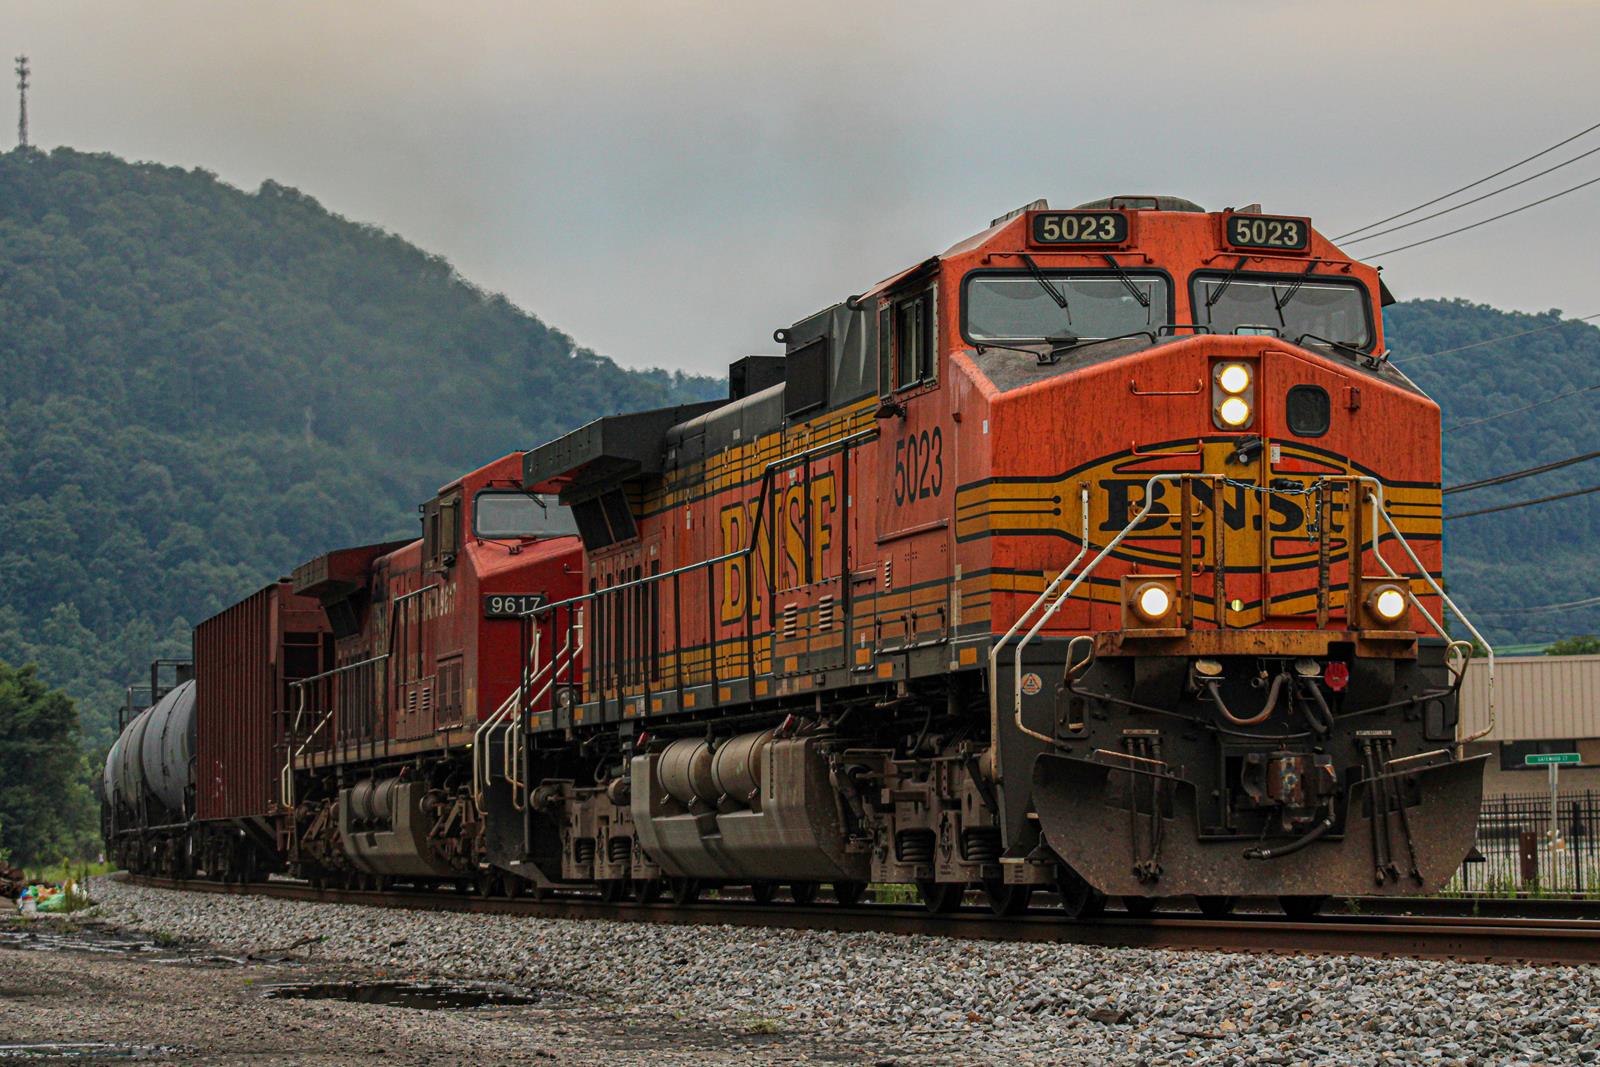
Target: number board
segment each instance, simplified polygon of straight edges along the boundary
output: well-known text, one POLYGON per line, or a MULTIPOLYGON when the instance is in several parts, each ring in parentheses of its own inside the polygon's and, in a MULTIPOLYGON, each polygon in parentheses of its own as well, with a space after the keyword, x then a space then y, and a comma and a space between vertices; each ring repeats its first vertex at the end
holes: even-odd
POLYGON ((484 618, 516 618, 524 616, 545 604, 545 594, 531 593, 529 594, 491 594, 483 596, 484 618))
POLYGON ((1307 251, 1309 247, 1310 222, 1308 218, 1258 215, 1230 214, 1224 218, 1224 239, 1228 245, 1238 248, 1255 248, 1288 251, 1307 251))
POLYGON ((1031 243, 1035 245, 1117 245, 1127 243, 1129 238, 1129 220, 1125 213, 1117 211, 1040 211, 1031 213, 1030 232, 1031 243))

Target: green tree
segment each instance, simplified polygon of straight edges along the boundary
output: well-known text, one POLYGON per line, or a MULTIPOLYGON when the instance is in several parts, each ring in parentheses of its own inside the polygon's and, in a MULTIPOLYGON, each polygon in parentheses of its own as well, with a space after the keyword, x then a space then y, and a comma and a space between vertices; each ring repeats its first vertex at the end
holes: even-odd
POLYGON ((42 682, 34 665, 13 668, 0 661, 0 852, 7 852, 19 866, 57 861, 63 856, 84 856, 92 846, 92 800, 88 789, 77 712, 70 698, 42 682))
POLYGON ((1590 635, 1583 635, 1563 638, 1552 643, 1544 650, 1544 654, 1557 656, 1568 655, 1583 655, 1600 654, 1600 636, 1590 635))

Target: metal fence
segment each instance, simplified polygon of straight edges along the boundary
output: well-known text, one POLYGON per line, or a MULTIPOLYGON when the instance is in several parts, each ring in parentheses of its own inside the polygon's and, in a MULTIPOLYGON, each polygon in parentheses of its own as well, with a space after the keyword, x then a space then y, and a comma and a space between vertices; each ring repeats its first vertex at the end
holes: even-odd
POLYGON ((1560 792, 1556 804, 1556 833, 1551 833, 1551 796, 1547 793, 1514 794, 1485 798, 1478 820, 1475 852, 1446 887, 1445 893, 1485 894, 1494 896, 1572 894, 1600 897, 1600 792, 1560 792))

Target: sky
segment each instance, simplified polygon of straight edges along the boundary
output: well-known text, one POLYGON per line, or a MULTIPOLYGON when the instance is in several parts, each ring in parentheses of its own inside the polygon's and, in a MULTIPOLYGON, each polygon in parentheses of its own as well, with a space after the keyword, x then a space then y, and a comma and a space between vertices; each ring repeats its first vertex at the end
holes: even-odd
MULTIPOLYGON (((1260 201, 1268 212, 1308 215, 1329 236, 1353 229, 1481 177, 1600 121, 1600 3, 1462 0, 1453 3, 1147 0, 1137 4, 1068 2, 767 3, 467 2, 208 0, 0 0, 0 47, 30 56, 32 141, 211 171, 246 191, 268 178, 303 190, 340 215, 386 228, 450 260, 461 273, 620 363, 719 374, 740 355, 778 351, 771 333, 981 229, 995 216, 1041 196, 1060 207, 1119 193, 1174 193, 1215 209, 1260 201)), ((1599 184, 1497 223, 1378 261, 1398 298, 1458 296, 1506 308, 1600 313, 1599 184)), ((1372 254, 1519 205, 1600 174, 1599 155, 1475 206, 1346 251, 1372 254)), ((1600 144, 1599 131, 1539 161, 1545 166, 1600 144)))

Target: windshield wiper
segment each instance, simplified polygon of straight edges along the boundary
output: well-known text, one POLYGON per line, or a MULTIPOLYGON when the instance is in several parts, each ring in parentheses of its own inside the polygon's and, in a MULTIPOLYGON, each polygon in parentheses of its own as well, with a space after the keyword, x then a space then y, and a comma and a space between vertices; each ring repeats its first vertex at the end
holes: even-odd
POLYGON ((1281 297, 1277 297, 1275 288, 1273 289, 1275 308, 1279 315, 1280 321, 1286 325, 1286 321, 1283 319, 1282 310, 1295 297, 1307 278, 1311 275, 1317 264, 1312 261, 1306 268, 1302 274, 1294 280, 1281 297))
POLYGON ((1069 304, 1067 299, 1042 272, 1030 255, 1022 254, 1021 259, 1033 277, 1061 309, 1067 311, 1067 322, 1071 325, 1071 316, 1069 304))
POLYGON ((1240 256, 1237 263, 1224 277, 1215 289, 1209 294, 1205 303, 1207 309, 1213 307, 1220 299, 1237 274, 1244 268, 1248 261, 1249 256, 1240 256))
POLYGON ((1150 297, 1140 290, 1113 256, 1107 253, 1103 258, 1116 273, 1117 277, 1139 303, 1143 307, 1148 308, 1150 304, 1150 297))
POLYGON ((1041 356, 1040 360, 1041 364, 1055 364, 1064 352, 1073 351, 1111 341, 1140 337, 1147 337, 1153 345, 1157 342, 1156 333, 1148 330, 1137 330, 1123 334, 1088 340, 1082 340, 1071 334, 1059 334, 1045 339, 1050 345, 1048 357, 1041 356))
POLYGON ((1309 339, 1351 355, 1370 368, 1375 368, 1382 362, 1374 354, 1348 342, 1336 341, 1310 333, 1304 333, 1297 338, 1295 344, 1303 346, 1304 342, 1309 339))

